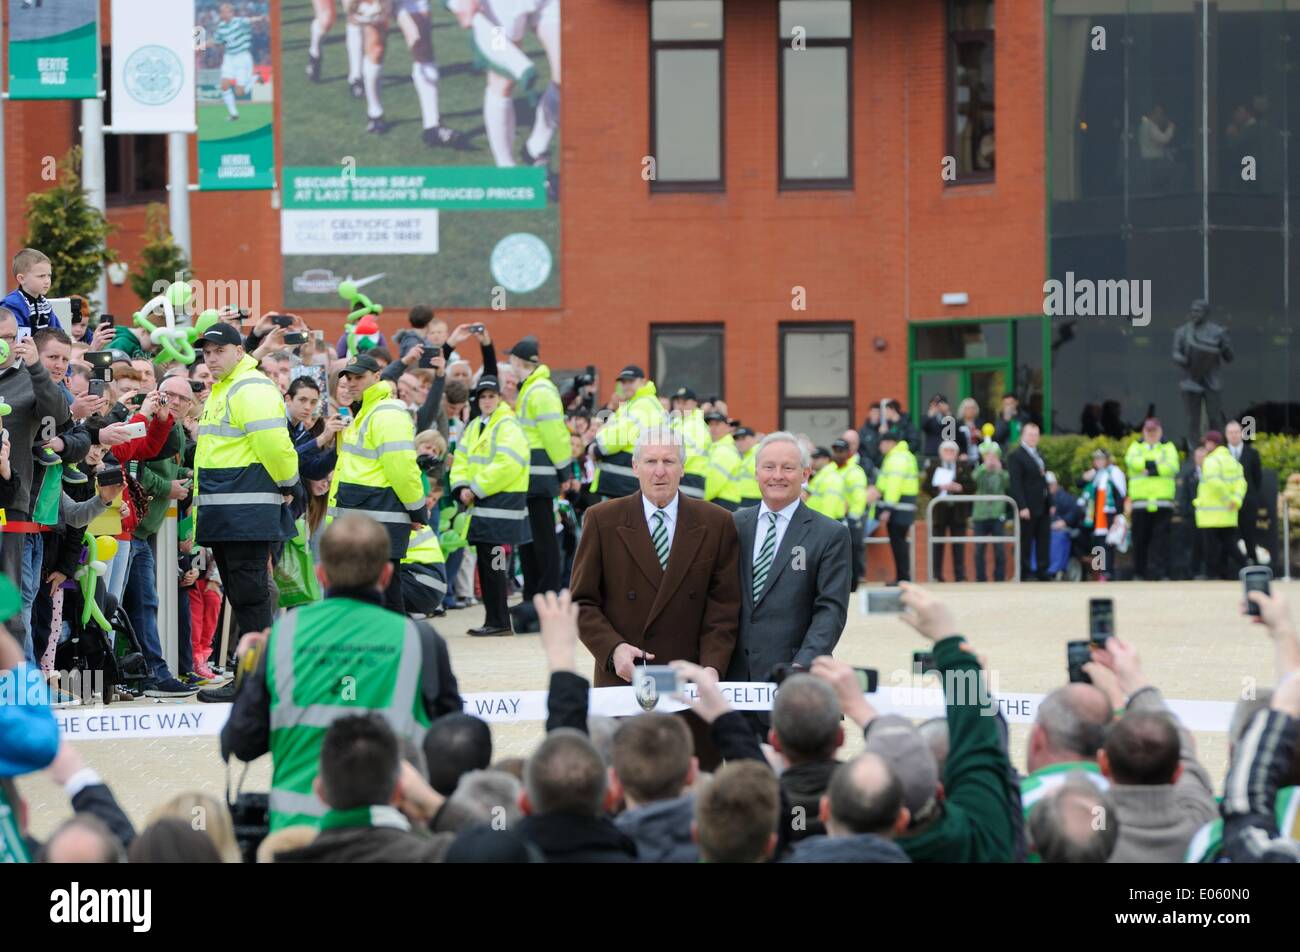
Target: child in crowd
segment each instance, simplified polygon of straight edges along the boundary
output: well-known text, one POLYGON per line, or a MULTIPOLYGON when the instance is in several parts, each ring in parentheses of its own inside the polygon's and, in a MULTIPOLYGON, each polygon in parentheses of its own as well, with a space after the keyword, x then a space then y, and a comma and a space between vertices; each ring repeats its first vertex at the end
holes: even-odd
POLYGON ((19 326, 34 331, 48 327, 63 329, 58 319, 53 313, 52 306, 46 297, 52 282, 52 266, 49 258, 37 249, 25 248, 18 252, 13 259, 12 268, 18 286, 3 299, 2 304, 17 315, 19 326))

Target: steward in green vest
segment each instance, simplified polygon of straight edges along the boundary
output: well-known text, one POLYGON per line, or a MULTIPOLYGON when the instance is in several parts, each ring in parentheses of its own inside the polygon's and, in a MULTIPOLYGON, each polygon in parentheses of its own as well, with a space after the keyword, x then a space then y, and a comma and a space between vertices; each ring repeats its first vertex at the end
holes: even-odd
POLYGON ((1167 577, 1171 550, 1171 529, 1176 491, 1176 479, 1180 465, 1177 449, 1171 442, 1163 441, 1160 421, 1152 416, 1143 423, 1142 438, 1130 444, 1125 456, 1128 497, 1131 507, 1135 578, 1158 581, 1167 577))
POLYGON ((1202 463, 1200 478, 1194 503, 1196 528, 1201 532, 1207 575, 1212 579, 1230 580, 1236 577, 1236 568, 1239 558, 1237 545, 1239 513, 1244 501, 1247 488, 1243 467, 1232 455, 1219 431, 1209 431, 1202 440, 1209 450, 1202 463))
POLYGON ((837 522, 843 522, 847 513, 846 495, 844 481, 838 468, 832 460, 831 452, 824 447, 817 447, 812 454, 812 466, 814 473, 808 484, 808 495, 807 504, 809 508, 837 522))
POLYGON ((629 365, 620 372, 617 379, 621 392, 630 395, 598 431, 592 445, 598 454, 596 475, 591 485, 591 493, 613 498, 625 496, 639 491, 640 484, 632 468, 632 454, 642 430, 657 427, 669 428, 669 420, 657 395, 655 383, 646 380, 645 372, 639 366, 629 365))
POLYGON ((738 471, 741 467, 741 457, 736 449, 728 418, 720 412, 712 411, 704 417, 708 426, 712 441, 709 454, 709 467, 707 472, 704 498, 731 511, 738 510, 740 501, 740 490, 738 471))
POLYGON ((741 465, 736 474, 736 480, 740 497, 739 508, 759 506, 761 502, 761 491, 756 476, 756 461, 759 436, 748 427, 738 427, 733 434, 736 449, 741 457, 741 465))
POLYGON ((241 673, 233 708, 221 735, 221 757, 250 761, 270 751, 272 758, 270 805, 271 832, 294 824, 318 825, 327 809, 313 791, 322 741, 329 726, 338 718, 367 713, 380 714, 398 736, 418 745, 429 723, 440 716, 464 709, 445 643, 426 622, 409 619, 382 607, 382 592, 391 579, 388 532, 374 520, 358 514, 346 514, 331 522, 322 536, 317 574, 326 590, 325 599, 285 613, 266 636, 247 634, 240 644, 241 673))
POLYGON ((683 387, 675 391, 671 399, 673 429, 681 435, 685 454, 684 473, 679 488, 682 493, 697 499, 704 499, 712 440, 709 428, 698 405, 696 394, 691 388, 683 387))

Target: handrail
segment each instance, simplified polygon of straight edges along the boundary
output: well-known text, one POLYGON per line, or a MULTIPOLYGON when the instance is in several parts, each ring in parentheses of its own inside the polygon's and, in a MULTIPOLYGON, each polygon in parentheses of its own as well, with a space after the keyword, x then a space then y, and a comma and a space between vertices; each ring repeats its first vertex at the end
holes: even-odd
MULTIPOLYGON (((932 498, 926 508, 927 537, 929 543, 953 544, 967 544, 982 543, 1005 544, 1011 541, 1014 545, 1014 573, 1012 581, 1020 582, 1020 554, 1021 542, 1018 524, 1010 539, 1006 536, 964 536, 954 537, 946 536, 936 539, 934 535, 933 514, 935 503, 948 503, 1003 502, 1011 507, 1013 521, 1017 520, 1019 508, 1014 498, 1006 495, 973 495, 959 494, 942 496, 932 498)), ((927 576, 931 581, 934 577, 933 550, 932 545, 927 545, 927 576)), ((1040 559, 1047 558, 1051 553, 1041 553, 1040 559)), ((1045 570, 1046 566, 1040 567, 1045 570)))

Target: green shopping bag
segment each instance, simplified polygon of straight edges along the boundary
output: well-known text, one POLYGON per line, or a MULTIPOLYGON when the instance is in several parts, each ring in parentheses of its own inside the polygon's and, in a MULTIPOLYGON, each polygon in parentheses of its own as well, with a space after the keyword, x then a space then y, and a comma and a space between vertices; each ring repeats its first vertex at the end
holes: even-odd
POLYGON ((274 580, 279 592, 278 606, 282 608, 293 608, 322 599, 307 538, 305 520, 300 518, 296 523, 298 535, 286 541, 281 559, 274 567, 274 580))

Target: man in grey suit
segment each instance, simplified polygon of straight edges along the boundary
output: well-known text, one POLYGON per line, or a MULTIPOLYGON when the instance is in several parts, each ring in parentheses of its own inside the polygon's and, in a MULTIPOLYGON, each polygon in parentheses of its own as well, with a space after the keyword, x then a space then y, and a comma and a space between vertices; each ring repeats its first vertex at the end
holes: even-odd
MULTIPOLYGON (((764 681, 777 663, 792 663, 807 670, 817 656, 831 655, 845 627, 850 590, 851 556, 848 527, 808 508, 801 500, 801 490, 811 474, 808 452, 790 432, 776 432, 764 437, 756 452, 756 476, 762 495, 762 503, 733 513, 739 535, 741 596, 739 637, 726 674, 727 681, 764 681)), ((765 730, 769 720, 765 713, 758 718, 765 730)))

